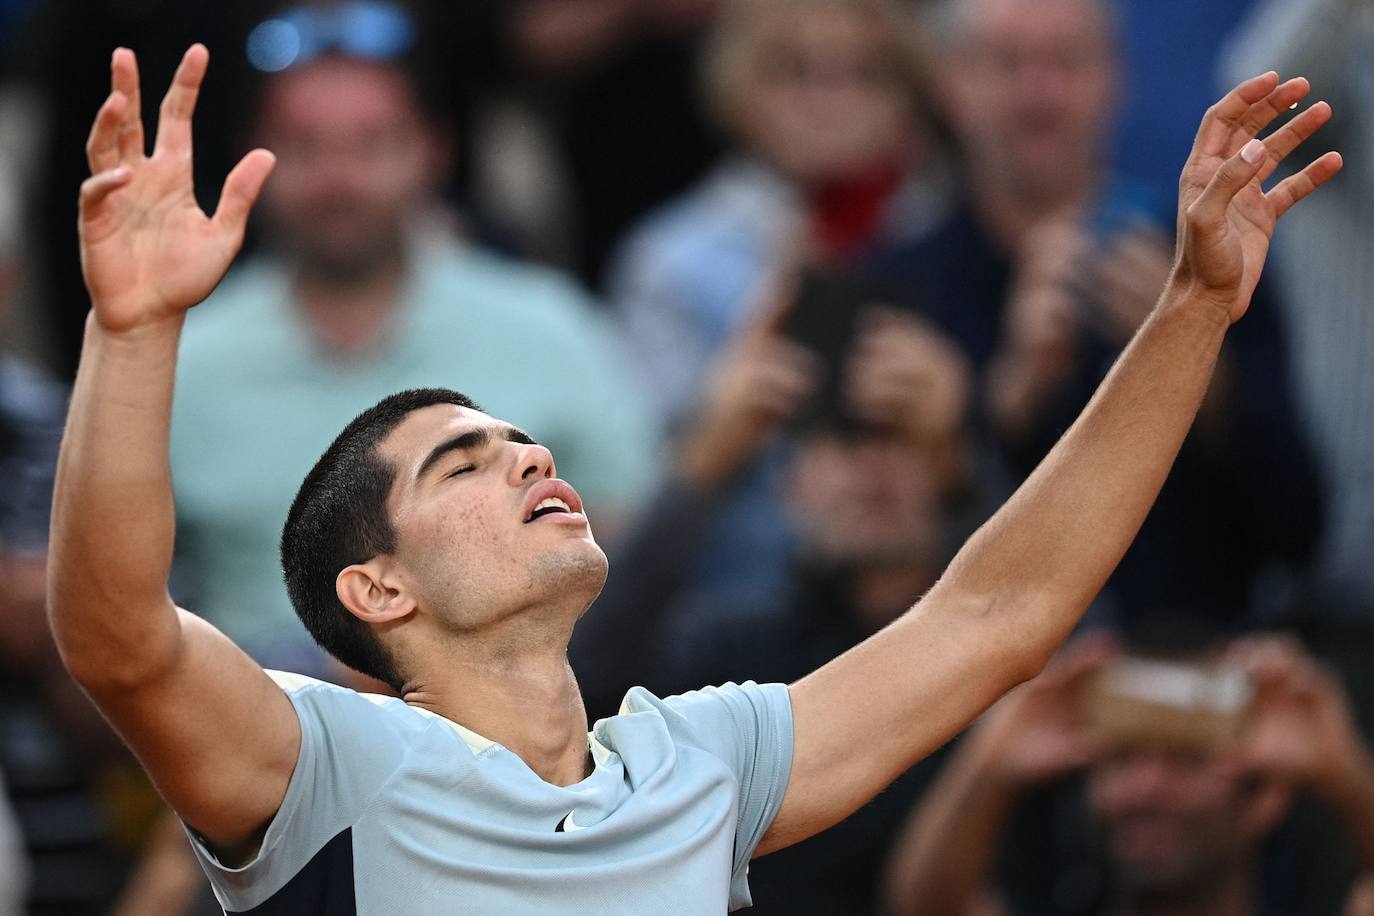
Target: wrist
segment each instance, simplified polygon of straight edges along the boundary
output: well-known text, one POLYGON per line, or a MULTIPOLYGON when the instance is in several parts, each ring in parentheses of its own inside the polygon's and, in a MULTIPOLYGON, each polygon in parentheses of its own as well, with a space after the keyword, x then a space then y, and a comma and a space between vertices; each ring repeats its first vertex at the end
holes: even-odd
POLYGON ((185 312, 180 312, 148 318, 133 324, 112 326, 101 320, 101 310, 97 307, 93 307, 88 314, 86 329, 88 333, 97 333, 106 340, 126 342, 132 344, 163 341, 169 338, 178 338, 184 323, 185 312))
POLYGON ((1217 327, 1224 331, 1230 328, 1236 304, 1236 292, 1213 289, 1204 285, 1180 264, 1172 272, 1156 307, 1156 312, 1187 315, 1203 324, 1217 327))
POLYGON ((164 354, 175 360, 184 321, 184 313, 145 321, 126 327, 111 328, 103 324, 93 308, 87 319, 85 350, 98 349, 107 355, 117 358, 126 353, 129 358, 144 362, 154 358, 154 354, 164 354))

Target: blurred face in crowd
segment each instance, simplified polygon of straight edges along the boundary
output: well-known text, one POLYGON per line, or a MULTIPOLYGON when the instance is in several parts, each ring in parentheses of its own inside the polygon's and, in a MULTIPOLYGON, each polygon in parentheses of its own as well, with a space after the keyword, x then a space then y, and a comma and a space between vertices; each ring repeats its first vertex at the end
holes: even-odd
POLYGON ((748 84, 737 88, 738 98, 734 119, 746 145, 796 181, 809 182, 846 177, 892 160, 899 152, 913 127, 908 97, 893 40, 877 19, 834 4, 780 4, 758 28, 743 77, 748 84))
POLYGON ((896 437, 871 435, 860 437, 830 433, 811 436, 799 445, 788 477, 785 498, 788 511, 800 533, 805 554, 825 565, 852 566, 907 564, 934 557, 939 550, 940 513, 938 487, 925 459, 912 444, 896 437))
POLYGON ((1107 14, 1100 0, 958 0, 957 40, 943 67, 950 119, 982 180, 994 180, 1030 197, 1051 198, 1071 192, 1096 175, 1115 103, 1116 53, 1107 14))
POLYGON ((1198 750, 1138 747, 1118 749, 1094 767, 1089 776, 1089 801, 1121 891, 1130 898, 1183 902, 1202 899, 1225 877, 1246 865, 1254 848, 1282 811, 1213 756, 1198 750))
POLYGON ((399 251, 405 221, 432 187, 438 159, 437 145, 405 76, 392 67, 341 57, 324 57, 306 66, 275 75, 266 90, 261 117, 262 142, 279 156, 275 172, 265 191, 264 206, 281 243, 313 270, 343 278, 362 275, 399 251))
POLYGON ((452 405, 436 405, 413 411, 378 445, 378 455, 395 469, 389 502, 398 542, 390 574, 435 625, 450 633, 476 633, 537 607, 550 613, 549 631, 558 634, 597 596, 605 579, 608 562, 593 536, 577 494, 559 480, 551 452, 514 427, 482 412, 452 405), (468 435, 470 444, 436 453, 436 449, 468 435), (563 507, 538 506, 551 498, 563 501, 563 507))

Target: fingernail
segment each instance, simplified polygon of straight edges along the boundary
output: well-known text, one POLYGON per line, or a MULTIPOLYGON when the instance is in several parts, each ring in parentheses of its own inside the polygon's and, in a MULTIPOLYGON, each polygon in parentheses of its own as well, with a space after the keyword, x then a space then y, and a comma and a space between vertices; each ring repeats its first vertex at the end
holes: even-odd
POLYGON ((1241 152, 1241 156, 1243 160, 1252 165, 1258 163, 1265 153, 1265 145, 1260 139, 1252 139, 1243 148, 1241 152))

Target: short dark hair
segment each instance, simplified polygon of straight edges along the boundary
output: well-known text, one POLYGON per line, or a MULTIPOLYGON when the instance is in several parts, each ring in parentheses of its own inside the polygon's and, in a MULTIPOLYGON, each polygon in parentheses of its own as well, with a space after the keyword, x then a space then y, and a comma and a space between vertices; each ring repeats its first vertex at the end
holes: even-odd
POLYGON ((441 403, 481 410, 469 397, 450 389, 430 388, 406 390, 387 397, 357 416, 338 435, 304 479, 288 513, 281 537, 281 561, 287 590, 296 613, 315 641, 343 664, 401 691, 404 683, 389 652, 384 648, 373 629, 343 606, 336 592, 336 576, 346 567, 395 550, 398 538, 386 505, 396 469, 377 454, 377 446, 410 412, 441 403))

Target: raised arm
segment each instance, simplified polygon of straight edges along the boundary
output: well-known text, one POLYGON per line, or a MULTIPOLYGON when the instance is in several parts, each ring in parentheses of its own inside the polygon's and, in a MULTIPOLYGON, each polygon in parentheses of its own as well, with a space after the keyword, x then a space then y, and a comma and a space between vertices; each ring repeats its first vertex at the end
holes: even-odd
POLYGON ((287 698, 252 661, 211 626, 175 608, 167 589, 175 529, 167 443, 176 353, 184 312, 214 289, 241 244, 247 214, 274 163, 270 153, 254 150, 230 173, 213 219, 201 212, 192 193, 191 115, 209 56, 199 44, 184 56, 161 108, 153 153, 145 156, 134 53, 122 48, 112 56, 113 90, 97 114, 87 147, 92 176, 81 188, 79 224, 83 273, 93 301, 56 480, 49 568, 49 614, 63 661, 134 750, 163 794, 185 820, 231 857, 249 851, 283 797, 300 742, 299 724, 287 698))
POLYGON ((1002 509, 968 541, 942 578, 914 608, 890 627, 791 687, 795 738, 792 776, 781 810, 759 848, 760 854, 798 841, 844 818, 910 766, 949 739, 1011 687, 1035 675, 1070 632, 1127 548, 1158 493, 1207 388, 1226 329, 1244 314, 1265 260, 1274 225, 1283 212, 1338 171, 1342 159, 1330 152, 1266 193, 1261 186, 1281 160, 1330 117, 1330 107, 1319 101, 1261 142, 1252 138, 1309 91, 1306 79, 1283 82, 1272 72, 1245 81, 1207 112, 1180 182, 1179 239, 1175 265, 1162 298, 1077 421, 1002 509))

